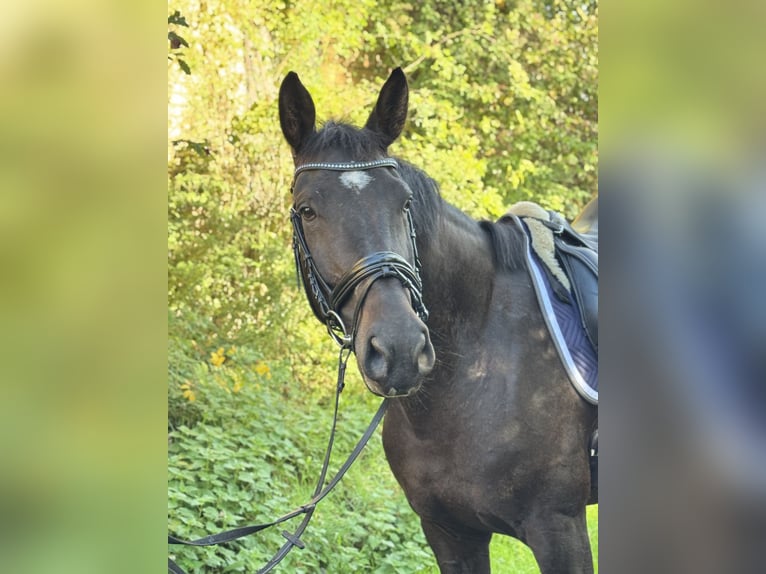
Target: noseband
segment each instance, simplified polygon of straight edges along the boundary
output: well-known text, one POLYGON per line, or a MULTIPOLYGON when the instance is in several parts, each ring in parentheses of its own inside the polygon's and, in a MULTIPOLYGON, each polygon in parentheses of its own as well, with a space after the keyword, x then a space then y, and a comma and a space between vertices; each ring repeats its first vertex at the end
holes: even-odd
MULTIPOLYGON (((291 208, 290 215, 293 228, 293 247, 297 273, 300 277, 313 311, 319 320, 325 324, 331 337, 343 348, 352 349, 361 308, 372 285, 377 280, 389 277, 397 278, 410 293, 413 309, 424 322, 428 319, 428 312, 422 300, 422 286, 414 225, 409 208, 405 208, 414 258, 414 267, 400 254, 389 251, 376 252, 359 260, 343 276, 334 288, 330 287, 319 272, 306 242, 301 218, 295 208, 291 208), (359 285, 368 280, 357 302, 350 331, 348 331, 341 318, 341 309, 359 285)), ((356 171, 387 167, 398 169, 398 163, 392 157, 372 161, 339 163, 307 163, 296 167, 291 188, 292 193, 299 173, 315 170, 344 171, 356 171)))

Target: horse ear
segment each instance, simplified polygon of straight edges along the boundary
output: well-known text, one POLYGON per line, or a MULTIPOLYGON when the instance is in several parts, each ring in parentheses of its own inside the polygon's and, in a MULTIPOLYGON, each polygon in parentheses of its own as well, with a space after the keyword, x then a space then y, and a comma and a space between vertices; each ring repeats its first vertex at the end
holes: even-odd
POLYGON ((365 125, 366 128, 376 133, 382 137, 382 142, 386 148, 401 134, 406 120, 408 105, 408 84, 404 73, 399 66, 391 74, 381 89, 377 102, 365 125))
POLYGON ((294 154, 298 152, 308 137, 315 132, 315 123, 316 115, 314 103, 309 93, 299 79, 298 75, 291 70, 284 79, 281 85, 279 95, 279 112, 281 128, 285 138, 293 150, 294 154))

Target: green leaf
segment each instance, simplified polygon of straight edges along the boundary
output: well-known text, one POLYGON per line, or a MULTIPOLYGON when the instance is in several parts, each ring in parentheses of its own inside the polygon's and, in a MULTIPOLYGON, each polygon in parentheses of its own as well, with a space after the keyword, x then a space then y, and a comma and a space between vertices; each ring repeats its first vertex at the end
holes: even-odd
POLYGON ((168 39, 171 45, 171 49, 177 49, 181 46, 189 47, 188 43, 183 37, 172 31, 168 31, 168 39))
POLYGON ((168 17, 168 24, 180 25, 183 26, 188 27, 188 24, 184 16, 181 15, 180 11, 176 10, 172 15, 168 17))
POLYGON ((178 57, 177 61, 180 67, 185 74, 190 75, 191 75, 191 70, 189 66, 183 59, 179 58, 178 57))

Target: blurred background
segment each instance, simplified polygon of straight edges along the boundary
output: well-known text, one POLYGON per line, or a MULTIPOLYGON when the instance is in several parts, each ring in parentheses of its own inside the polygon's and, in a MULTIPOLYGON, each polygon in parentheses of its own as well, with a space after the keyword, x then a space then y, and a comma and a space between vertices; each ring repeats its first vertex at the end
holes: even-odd
POLYGON ((4 4, 0 21, 0 533, 0 572, 149 572, 164 560, 166 524, 166 276, 165 109, 167 34, 164 11, 148 10, 148 3, 36 0, 4 4), (158 540, 162 550, 147 551, 158 540))
POLYGON ((600 305, 603 340, 600 364, 605 385, 601 418, 601 567, 608 572, 761 572, 766 561, 762 542, 766 533, 766 312, 763 297, 766 274, 766 234, 763 223, 766 194, 766 68, 759 63, 766 50, 764 2, 743 1, 725 5, 711 2, 602 2, 600 17, 600 160, 602 287, 600 305))

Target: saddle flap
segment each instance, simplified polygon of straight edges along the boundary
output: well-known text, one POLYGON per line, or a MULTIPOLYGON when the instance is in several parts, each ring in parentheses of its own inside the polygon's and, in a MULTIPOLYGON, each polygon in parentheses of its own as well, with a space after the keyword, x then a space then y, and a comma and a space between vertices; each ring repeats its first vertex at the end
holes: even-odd
POLYGON ((570 280, 571 292, 578 306, 583 327, 589 340, 598 353, 598 252, 588 247, 569 244, 559 236, 554 239, 556 247, 556 254, 570 280))
POLYGON ((588 226, 579 226, 585 233, 580 233, 559 214, 555 212, 549 212, 549 222, 542 222, 553 231, 556 256, 570 281, 570 290, 578 306, 583 327, 594 349, 598 352, 598 233, 597 204, 595 199, 585 208, 591 212, 587 219, 588 226))

